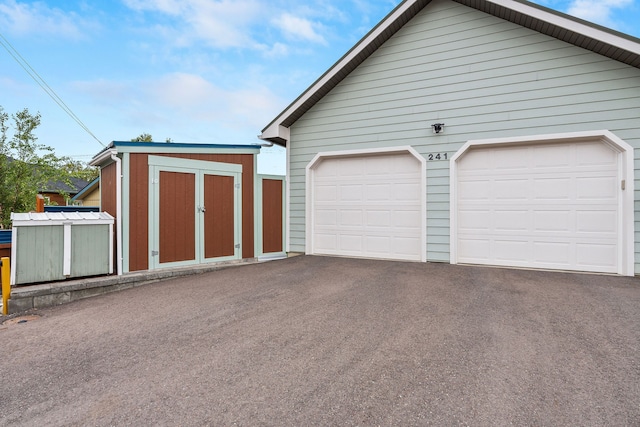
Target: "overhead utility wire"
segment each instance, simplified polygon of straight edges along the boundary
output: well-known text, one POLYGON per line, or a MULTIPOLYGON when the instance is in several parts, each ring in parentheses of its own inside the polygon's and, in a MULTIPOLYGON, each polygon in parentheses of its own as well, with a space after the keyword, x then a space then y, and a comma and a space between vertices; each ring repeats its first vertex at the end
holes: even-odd
POLYGON ((20 54, 0 32, 0 43, 14 59, 29 75, 53 100, 64 111, 84 130, 96 140, 101 146, 106 148, 106 145, 99 140, 95 135, 57 94, 20 54))

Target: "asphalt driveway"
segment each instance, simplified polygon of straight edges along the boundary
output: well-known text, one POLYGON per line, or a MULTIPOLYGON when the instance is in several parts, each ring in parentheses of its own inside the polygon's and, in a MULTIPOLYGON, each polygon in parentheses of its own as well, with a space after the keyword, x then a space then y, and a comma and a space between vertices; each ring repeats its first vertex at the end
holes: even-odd
POLYGON ((640 279, 633 278, 511 270, 476 267, 310 257, 297 258, 225 269, 197 276, 162 282, 35 312, 42 317, 25 323, 0 325, 0 425, 296 425, 539 425, 640 425, 640 279))

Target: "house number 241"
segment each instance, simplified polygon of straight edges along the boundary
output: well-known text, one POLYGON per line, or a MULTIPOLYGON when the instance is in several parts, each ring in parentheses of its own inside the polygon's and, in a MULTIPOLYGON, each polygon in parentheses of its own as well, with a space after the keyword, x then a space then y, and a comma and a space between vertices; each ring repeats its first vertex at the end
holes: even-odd
POLYGON ((430 161, 439 160, 447 160, 448 158, 448 154, 446 153, 434 153, 436 154, 431 153, 427 155, 427 159, 430 161))

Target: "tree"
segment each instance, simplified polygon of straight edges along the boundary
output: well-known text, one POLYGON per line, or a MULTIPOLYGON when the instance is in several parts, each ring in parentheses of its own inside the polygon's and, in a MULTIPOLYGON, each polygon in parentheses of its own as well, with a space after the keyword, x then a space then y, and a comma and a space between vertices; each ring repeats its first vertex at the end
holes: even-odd
MULTIPOLYGON (((133 139, 131 139, 131 142, 153 142, 153 138, 151 134, 146 133, 142 133, 137 137, 133 139)), ((170 138, 166 138, 165 141, 166 143, 170 143, 174 141, 170 138)))
POLYGON ((41 121, 41 113, 31 114, 26 108, 16 113, 11 115, 13 126, 13 136, 9 139, 9 116, 0 105, 0 225, 5 228, 11 225, 10 212, 23 212, 35 209, 36 197, 39 189, 52 180, 59 180, 68 181, 68 175, 63 168, 64 163, 70 159, 56 156, 52 147, 37 143, 37 138, 34 133, 41 121))
POLYGON ((99 168, 97 167, 90 166, 86 163, 81 161, 77 161, 70 158, 63 158, 63 163, 62 168, 70 177, 79 178, 89 182, 93 180, 99 176, 99 168))
POLYGON ((151 134, 146 133, 142 133, 137 137, 133 139, 131 139, 131 142, 153 142, 153 138, 151 134))

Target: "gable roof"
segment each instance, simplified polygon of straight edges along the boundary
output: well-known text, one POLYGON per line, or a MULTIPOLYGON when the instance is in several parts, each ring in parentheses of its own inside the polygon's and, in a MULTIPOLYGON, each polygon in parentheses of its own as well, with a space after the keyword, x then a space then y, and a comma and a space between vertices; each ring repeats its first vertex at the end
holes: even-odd
MULTIPOLYGON (((598 25, 524 0, 451 0, 456 2, 517 24, 533 30, 635 67, 640 68, 640 39, 598 25)), ((432 1, 430 0, 404 0, 340 59, 262 130, 260 138, 283 146, 289 138, 289 127, 328 93, 410 20, 432 1)))
POLYGON ((55 193, 64 192, 70 195, 75 195, 88 184, 88 181, 75 177, 69 177, 68 181, 58 180, 52 180, 46 183, 39 191, 49 193, 55 193))
POLYGON ((74 195, 71 199, 73 201, 80 199, 84 196, 91 192, 95 189, 99 187, 100 179, 100 177, 97 177, 87 184, 74 195))

